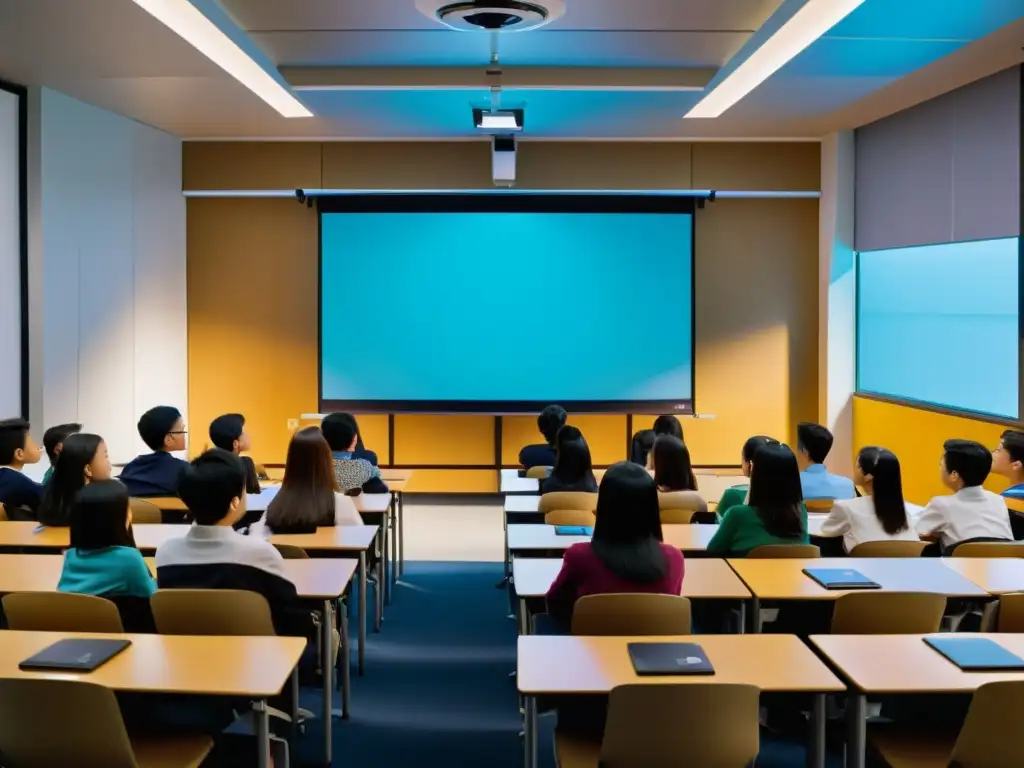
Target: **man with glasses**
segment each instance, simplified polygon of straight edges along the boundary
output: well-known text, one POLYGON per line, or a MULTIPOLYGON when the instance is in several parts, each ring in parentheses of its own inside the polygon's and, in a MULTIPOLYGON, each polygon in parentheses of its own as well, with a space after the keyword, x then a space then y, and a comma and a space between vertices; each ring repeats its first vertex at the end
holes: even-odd
POLYGON ((172 451, 185 451, 187 434, 180 411, 173 406, 157 406, 145 412, 138 422, 138 431, 144 443, 152 449, 152 453, 140 455, 126 465, 119 478, 133 497, 177 496, 181 473, 188 466, 187 462, 173 456, 172 451))

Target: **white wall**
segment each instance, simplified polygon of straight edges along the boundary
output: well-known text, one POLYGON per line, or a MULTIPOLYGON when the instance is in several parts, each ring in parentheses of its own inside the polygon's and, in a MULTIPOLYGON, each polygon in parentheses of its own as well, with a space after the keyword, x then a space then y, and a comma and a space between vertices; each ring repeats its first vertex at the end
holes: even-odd
POLYGON ((181 141, 173 136, 44 88, 30 92, 29 175, 31 413, 34 434, 55 423, 78 421, 107 440, 113 461, 126 461, 144 449, 135 427, 139 413, 156 404, 171 404, 187 411, 187 333, 185 263, 185 207, 181 192, 181 141))
POLYGON ((21 386, 22 374, 21 268, 20 199, 20 96, 0 88, 0 359, 4 360, 4 370, 0 380, 0 419, 21 416, 23 411, 21 386))

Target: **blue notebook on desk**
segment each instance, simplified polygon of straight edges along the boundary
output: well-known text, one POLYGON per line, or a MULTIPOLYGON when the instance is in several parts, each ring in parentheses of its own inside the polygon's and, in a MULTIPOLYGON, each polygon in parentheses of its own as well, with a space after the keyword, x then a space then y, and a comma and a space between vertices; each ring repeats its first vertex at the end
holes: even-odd
POLYGON ((1024 671, 1024 660, 989 638, 950 637, 928 636, 923 638, 924 642, 930 646, 964 671, 1024 671))
POLYGON ((857 570, 847 569, 805 568, 803 572, 826 589, 846 590, 861 589, 880 589, 881 585, 869 579, 857 570))
POLYGON ((700 645, 695 643, 657 642, 643 642, 641 643, 629 643, 627 647, 634 670, 638 676, 663 675, 714 675, 714 668, 700 645))
POLYGON ((132 641, 119 639, 99 639, 71 638, 58 641, 19 663, 19 670, 56 670, 93 671, 129 646, 132 641))
POLYGON ((561 526, 555 526, 555 534, 561 536, 591 536, 593 533, 593 527, 587 526, 559 525, 561 526))

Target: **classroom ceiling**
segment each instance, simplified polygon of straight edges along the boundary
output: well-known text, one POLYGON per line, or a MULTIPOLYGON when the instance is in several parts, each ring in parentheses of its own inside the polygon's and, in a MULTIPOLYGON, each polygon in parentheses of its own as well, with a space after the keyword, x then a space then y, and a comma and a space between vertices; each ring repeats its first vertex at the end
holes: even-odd
MULTIPOLYGON (((833 130, 854 127, 1021 61, 1024 41, 1024 0, 869 0, 719 119, 683 120, 682 115, 699 100, 700 91, 640 90, 635 85, 656 77, 711 78, 718 69, 736 66, 760 41, 754 34, 773 16, 805 0, 566 0, 566 15, 540 30, 501 35, 498 51, 507 77, 514 78, 517 68, 530 67, 542 87, 509 88, 502 95, 503 105, 526 107, 526 138, 564 139, 814 138, 833 130), (602 89, 593 84, 621 77, 631 88, 602 89)), ((451 90, 432 85, 432 68, 463 67, 482 72, 491 55, 488 35, 450 31, 417 12, 414 0, 220 0, 238 41, 278 77, 298 83, 310 67, 327 68, 356 88, 297 92, 315 117, 289 120, 282 117, 130 0, 0 0, 0 78, 27 85, 44 85, 188 138, 420 139, 473 137, 469 105, 488 102, 485 87, 451 90)), ((191 0, 201 9, 214 0, 191 0)))

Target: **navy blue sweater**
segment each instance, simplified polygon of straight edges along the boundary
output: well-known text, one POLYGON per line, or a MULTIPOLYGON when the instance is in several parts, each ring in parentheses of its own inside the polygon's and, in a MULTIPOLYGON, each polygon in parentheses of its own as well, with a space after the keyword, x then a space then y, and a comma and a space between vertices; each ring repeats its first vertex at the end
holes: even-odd
POLYGON ((160 451, 139 456, 124 467, 119 478, 133 497, 177 496, 181 472, 188 466, 187 462, 179 459, 164 451, 160 451))

